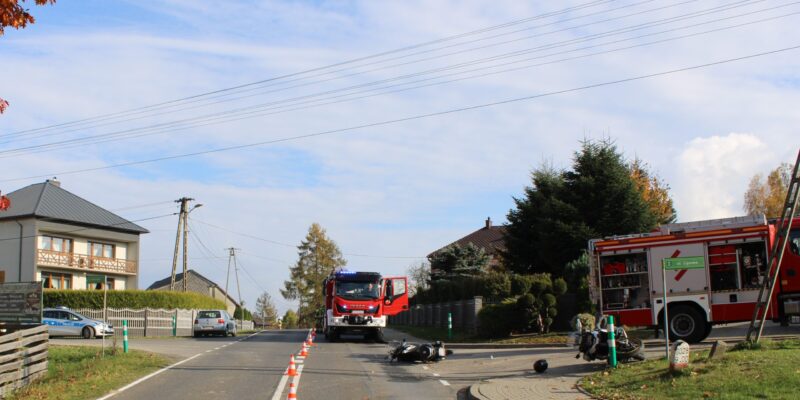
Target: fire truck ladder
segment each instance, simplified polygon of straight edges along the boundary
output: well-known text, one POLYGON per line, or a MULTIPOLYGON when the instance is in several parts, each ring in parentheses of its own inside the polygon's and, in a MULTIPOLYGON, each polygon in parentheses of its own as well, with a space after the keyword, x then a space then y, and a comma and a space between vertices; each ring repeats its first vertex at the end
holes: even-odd
POLYGON ((799 194, 800 176, 800 151, 794 167, 781 216, 776 225, 778 229, 774 243, 768 258, 767 269, 768 274, 763 281, 748 330, 746 339, 749 343, 754 334, 753 342, 757 343, 760 339, 773 295, 775 286, 780 275, 780 269, 786 245, 788 241, 793 219, 796 213, 799 194))

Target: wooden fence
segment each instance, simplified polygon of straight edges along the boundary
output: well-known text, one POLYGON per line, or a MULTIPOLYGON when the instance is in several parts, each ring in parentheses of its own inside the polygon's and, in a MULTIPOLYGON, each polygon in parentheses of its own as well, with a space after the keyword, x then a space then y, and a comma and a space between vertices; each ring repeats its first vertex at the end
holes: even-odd
POLYGON ((46 375, 48 364, 48 346, 49 340, 47 326, 43 325, 18 331, 0 336, 0 398, 3 398, 14 390, 21 388, 46 375))
MULTIPOLYGON (((176 322, 176 336, 192 336, 193 324, 198 310, 182 309, 118 309, 108 308, 107 313, 107 320, 114 328, 116 336, 123 336, 123 320, 127 321, 129 337, 156 337, 173 336, 173 317, 176 322)), ((75 309, 78 313, 93 319, 104 320, 103 309, 75 309)), ((248 330, 253 329, 253 321, 237 321, 238 330, 248 330)))

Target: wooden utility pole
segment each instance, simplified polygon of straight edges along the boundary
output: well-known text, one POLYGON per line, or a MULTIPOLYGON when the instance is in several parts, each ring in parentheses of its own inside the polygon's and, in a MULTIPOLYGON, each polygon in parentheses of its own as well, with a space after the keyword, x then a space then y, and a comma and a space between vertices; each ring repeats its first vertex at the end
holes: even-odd
POLYGON ((180 203, 180 209, 174 250, 170 288, 171 292, 175 290, 176 273, 178 256, 181 237, 181 233, 183 233, 183 269, 182 290, 187 292, 188 247, 188 214, 195 208, 202 206, 202 204, 196 204, 192 209, 188 209, 188 203, 195 200, 192 198, 184 197, 175 201, 176 203, 180 203))

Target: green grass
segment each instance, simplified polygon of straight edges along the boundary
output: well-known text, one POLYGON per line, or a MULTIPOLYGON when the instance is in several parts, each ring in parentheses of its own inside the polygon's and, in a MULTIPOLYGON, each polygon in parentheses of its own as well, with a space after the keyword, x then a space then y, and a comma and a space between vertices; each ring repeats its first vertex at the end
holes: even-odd
POLYGON ((138 378, 170 364, 169 360, 159 355, 135 350, 125 354, 119 351, 113 356, 107 349, 105 356, 101 357, 100 349, 95 347, 77 346, 51 346, 49 350, 48 372, 45 378, 18 391, 8 398, 15 400, 45 400, 49 399, 72 400, 97 398, 138 378))
POLYGON ((454 343, 488 343, 511 344, 551 344, 553 343, 562 344, 566 343, 567 336, 562 333, 550 333, 542 335, 514 337, 501 339, 488 339, 461 331, 453 330, 452 334, 453 338, 448 338, 447 328, 393 325, 389 328, 407 333, 412 336, 429 341, 438 340, 454 343))
POLYGON ((800 340, 773 342, 765 341, 759 346, 751 348, 747 346, 739 346, 729 351, 722 360, 707 360, 708 351, 692 353, 690 366, 682 371, 670 374, 666 359, 650 360, 639 363, 624 364, 615 370, 606 370, 584 378, 581 383, 583 388, 599 398, 612 399, 692 399, 703 398, 726 399, 751 399, 755 398, 784 399, 797 399, 800 386, 800 340))

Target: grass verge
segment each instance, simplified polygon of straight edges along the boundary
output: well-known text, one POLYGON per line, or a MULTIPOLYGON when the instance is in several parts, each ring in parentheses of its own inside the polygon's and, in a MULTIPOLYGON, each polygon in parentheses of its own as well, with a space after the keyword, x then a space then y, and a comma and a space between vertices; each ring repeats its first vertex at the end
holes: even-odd
POLYGON ((523 336, 500 339, 488 339, 456 330, 452 331, 452 338, 448 338, 447 328, 410 326, 402 325, 393 325, 389 328, 401 331, 418 338, 429 341, 440 340, 453 343, 487 343, 510 344, 563 344, 567 343, 568 336, 562 333, 550 333, 541 335, 523 336))
POLYGON ((138 378, 170 364, 170 360, 162 356, 156 354, 133 350, 126 354, 119 351, 114 356, 107 350, 105 356, 101 357, 101 349, 87 346, 51 346, 49 350, 48 372, 45 378, 14 393, 7 400, 46 400, 50 399, 71 400, 97 398, 138 378))
POLYGON ((797 390, 800 386, 800 340, 773 342, 765 341, 758 347, 739 346, 728 352, 721 360, 708 360, 708 351, 692 353, 690 366, 680 372, 670 373, 665 359, 649 360, 645 362, 622 365, 616 370, 607 370, 582 378, 582 387, 595 396, 606 399, 685 399, 694 398, 739 399, 764 398, 775 399, 797 399, 797 390))

